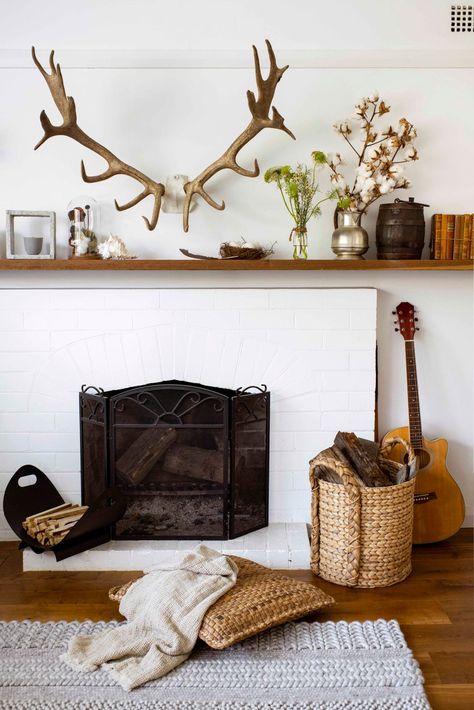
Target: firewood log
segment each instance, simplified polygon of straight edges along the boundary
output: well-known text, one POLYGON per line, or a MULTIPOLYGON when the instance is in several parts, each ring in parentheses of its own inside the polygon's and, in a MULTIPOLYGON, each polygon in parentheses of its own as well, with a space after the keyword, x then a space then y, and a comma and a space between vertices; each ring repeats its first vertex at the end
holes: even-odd
POLYGON ((82 517, 89 507, 85 506, 80 506, 77 504, 65 504, 45 511, 41 511, 34 515, 30 516, 23 521, 22 525, 29 536, 35 538, 38 542, 46 547, 51 547, 61 542, 64 538, 82 517))
POLYGON ((404 483, 408 479, 407 472, 407 465, 389 460, 391 459, 385 459, 380 461, 379 465, 387 476, 390 478, 392 485, 404 483))
POLYGON ((310 465, 314 471, 315 478, 328 482, 339 484, 342 484, 342 480, 333 463, 340 462, 346 466, 353 475, 356 480, 360 480, 351 465, 337 447, 333 445, 333 446, 322 451, 310 463, 310 465), (316 465, 314 465, 314 461, 316 461, 316 465))
POLYGON ((359 486, 364 486, 365 484, 348 458, 340 448, 334 443, 330 449, 333 453, 335 458, 342 462, 349 470, 351 472, 353 479, 357 482, 359 486))
POLYGON ((182 445, 175 445, 167 451, 162 463, 163 470, 168 473, 177 474, 191 478, 211 481, 223 484, 223 453, 216 450, 206 449, 192 446, 182 445))
POLYGON ((334 442, 344 455, 350 462, 365 486, 370 487, 375 487, 391 485, 391 480, 389 476, 383 472, 375 460, 369 457, 365 450, 360 443, 356 435, 352 433, 338 432, 335 438, 334 442))
POLYGON ((115 465, 118 472, 133 484, 138 484, 142 482, 150 472, 153 467, 165 454, 169 448, 177 439, 177 431, 171 427, 166 429, 153 427, 145 430, 134 442, 120 458, 115 465))
POLYGON ((45 513, 43 512, 35 516, 34 516, 33 520, 37 523, 41 523, 43 521, 59 520, 65 517, 69 517, 72 515, 82 514, 87 510, 87 506, 80 506, 77 504, 69 504, 68 507, 58 511, 49 513, 45 513))
POLYGON ((323 461, 328 458, 328 463, 335 458, 334 452, 329 448, 322 451, 314 459, 310 461, 310 465, 313 471, 315 478, 321 480, 338 484, 342 483, 340 476, 329 466, 319 461, 320 456, 323 461), (314 462, 316 458, 317 463, 314 462))
POLYGON ((45 517, 51 514, 51 515, 55 513, 72 507, 74 505, 70 503, 65 503, 55 507, 27 517, 24 522, 38 518, 45 517))

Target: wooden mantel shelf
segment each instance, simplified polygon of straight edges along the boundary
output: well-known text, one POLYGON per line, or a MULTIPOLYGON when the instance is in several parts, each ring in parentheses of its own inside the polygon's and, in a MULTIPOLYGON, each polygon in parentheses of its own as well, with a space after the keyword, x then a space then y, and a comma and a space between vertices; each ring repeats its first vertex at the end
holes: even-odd
POLYGON ((281 260, 277 259, 261 260, 208 260, 186 259, 173 260, 145 259, 115 261, 70 259, 0 259, 0 270, 25 270, 58 271, 66 270, 95 271, 243 271, 319 271, 328 270, 332 271, 349 270, 450 270, 473 270, 474 261, 448 260, 340 260, 336 259, 320 260, 281 260))

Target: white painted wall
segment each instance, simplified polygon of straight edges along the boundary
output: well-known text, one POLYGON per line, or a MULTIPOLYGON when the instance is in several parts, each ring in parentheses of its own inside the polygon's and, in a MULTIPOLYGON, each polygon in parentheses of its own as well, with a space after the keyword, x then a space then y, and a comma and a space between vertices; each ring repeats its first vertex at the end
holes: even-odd
MULTIPOLYGON (((287 215, 274 186, 225 171, 208 183, 214 196, 227 202, 223 214, 202 203, 191 215, 191 232, 184 236, 179 215, 162 214, 157 230, 149 234, 140 216, 151 212, 151 200, 119 215, 113 207, 113 197, 124 203, 140 191, 140 185, 123 176, 95 185, 85 185, 80 178, 80 161, 83 157, 90 173, 102 171, 104 161, 66 137, 52 138, 35 153, 31 150, 43 133, 37 117, 44 108, 53 119, 57 113, 48 89, 28 54, 33 43, 45 62, 51 47, 63 61, 66 89, 76 100, 80 126, 123 158, 160 181, 173 173, 197 174, 227 147, 249 121, 245 90, 254 87, 251 44, 256 42, 265 61, 264 37, 272 39, 280 64, 293 63, 279 84, 274 102, 297 137, 296 143, 280 131, 264 130, 241 154, 242 163, 250 167, 257 156, 263 171, 274 164, 309 160, 312 149, 340 150, 350 159, 350 150, 332 128, 333 123, 350 115, 359 97, 377 88, 393 108, 390 118, 408 117, 419 129, 420 161, 409 167, 414 189, 397 193, 431 204, 426 216, 435 211, 463 211, 472 209, 472 184, 462 173, 474 160, 471 119, 474 100, 473 37, 449 32, 449 4, 444 0, 402 0, 396 4, 365 0, 328 3, 300 0, 290 7, 285 2, 214 1, 165 3, 148 0, 110 2, 86 0, 78 5, 51 0, 39 4, 33 1, 9 5, 6 14, 7 33, 3 33, 0 48, 0 120, 0 209, 52 209, 58 212, 58 255, 66 255, 66 208, 72 196, 88 192, 103 205, 102 232, 119 232, 139 257, 176 257, 180 246, 214 254, 222 240, 243 237, 269 244, 276 241, 277 256, 289 255, 287 215), (184 68, 176 68, 185 56, 184 68)), ((330 256, 331 207, 310 228, 310 256, 330 256)), ((366 222, 372 236, 377 209, 374 205, 366 222)), ((323 176, 322 189, 329 187, 323 176)))
MULTIPOLYGON (((46 58, 46 51, 55 46, 60 60, 64 50, 66 87, 76 98, 81 126, 124 158, 158 178, 180 171, 193 175, 214 158, 244 126, 248 118, 244 91, 253 87, 253 74, 248 57, 253 41, 262 49, 265 35, 272 39, 279 61, 293 64, 278 87, 275 103, 298 138, 296 142, 277 132, 265 131, 242 152, 242 162, 249 166, 257 155, 263 170, 273 164, 307 159, 312 148, 344 149, 331 127, 335 120, 348 116, 357 98, 376 87, 393 107, 392 117, 408 116, 418 128, 421 160, 409 169, 414 188, 408 193, 432 206, 426 210, 427 222, 434 211, 474 211, 471 169, 473 163, 472 116, 474 107, 473 34, 452 34, 449 30, 450 3, 441 0, 400 0, 396 4, 374 0, 324 2, 216 1, 163 3, 150 0, 70 3, 29 1, 6 7, 0 51, 0 194, 0 209, 55 209, 58 214, 58 253, 65 254, 65 208, 71 197, 87 191, 102 202, 104 232, 117 231, 140 257, 177 257, 179 246, 213 254, 222 240, 244 237, 276 244, 278 257, 289 255, 287 237, 290 227, 277 193, 260 179, 250 180, 228 173, 214 179, 212 194, 227 201, 224 213, 201 204, 192 214, 190 234, 182 234, 179 216, 162 214, 157 231, 148 233, 139 216, 151 208, 144 204, 119 216, 112 207, 113 196, 123 201, 136 194, 134 183, 124 178, 86 187, 80 179, 79 162, 83 156, 90 171, 102 168, 100 160, 65 138, 52 139, 35 154, 31 149, 42 134, 37 115, 44 107, 53 118, 55 110, 44 81, 29 64, 27 49, 34 42, 46 58)), ((417 335, 423 419, 427 436, 443 435, 451 442, 449 464, 472 506, 472 282, 470 274, 453 273, 411 274, 204 274, 0 275, 0 286, 143 286, 316 285, 332 286, 367 285, 379 287, 380 432, 406 421, 401 339, 392 332, 390 309, 401 300, 410 300, 421 310, 423 330, 417 335)), ((331 214, 329 209, 310 229, 312 257, 330 257, 331 214)), ((365 223, 372 237, 377 210, 375 205, 365 223)), ((0 225, 0 250, 4 248, 0 225)))
POLYGON ((193 49, 205 50, 240 49, 248 44, 249 39, 272 35, 278 46, 294 49, 320 48, 325 49, 441 49, 472 48, 472 38, 466 35, 454 36, 449 31, 450 3, 443 0, 398 0, 397 4, 375 0, 339 0, 336 4, 320 0, 297 0, 293 5, 277 0, 240 0, 237 6, 233 0, 177 0, 171 4, 159 0, 134 0, 133 5, 127 0, 82 0, 80 5, 62 0, 44 0, 40 5, 34 0, 24 0, 5 9, 5 21, 9 30, 2 35, 2 46, 16 49, 28 47, 34 37, 40 46, 68 47, 74 49, 193 49))

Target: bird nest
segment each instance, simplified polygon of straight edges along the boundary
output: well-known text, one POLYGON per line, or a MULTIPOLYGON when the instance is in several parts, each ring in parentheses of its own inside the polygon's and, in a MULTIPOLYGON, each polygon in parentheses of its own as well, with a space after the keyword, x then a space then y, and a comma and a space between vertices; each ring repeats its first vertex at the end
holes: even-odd
POLYGON ((219 252, 221 258, 228 259, 256 260, 265 258, 269 256, 273 253, 273 245, 267 249, 257 245, 250 247, 242 245, 231 245, 228 241, 221 244, 219 252))

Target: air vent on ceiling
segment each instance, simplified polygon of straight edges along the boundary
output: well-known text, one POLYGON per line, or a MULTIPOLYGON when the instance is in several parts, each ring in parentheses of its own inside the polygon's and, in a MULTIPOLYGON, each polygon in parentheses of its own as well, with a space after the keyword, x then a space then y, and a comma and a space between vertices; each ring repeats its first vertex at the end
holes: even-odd
POLYGON ((474 5, 451 5, 451 32, 474 32, 474 5))

